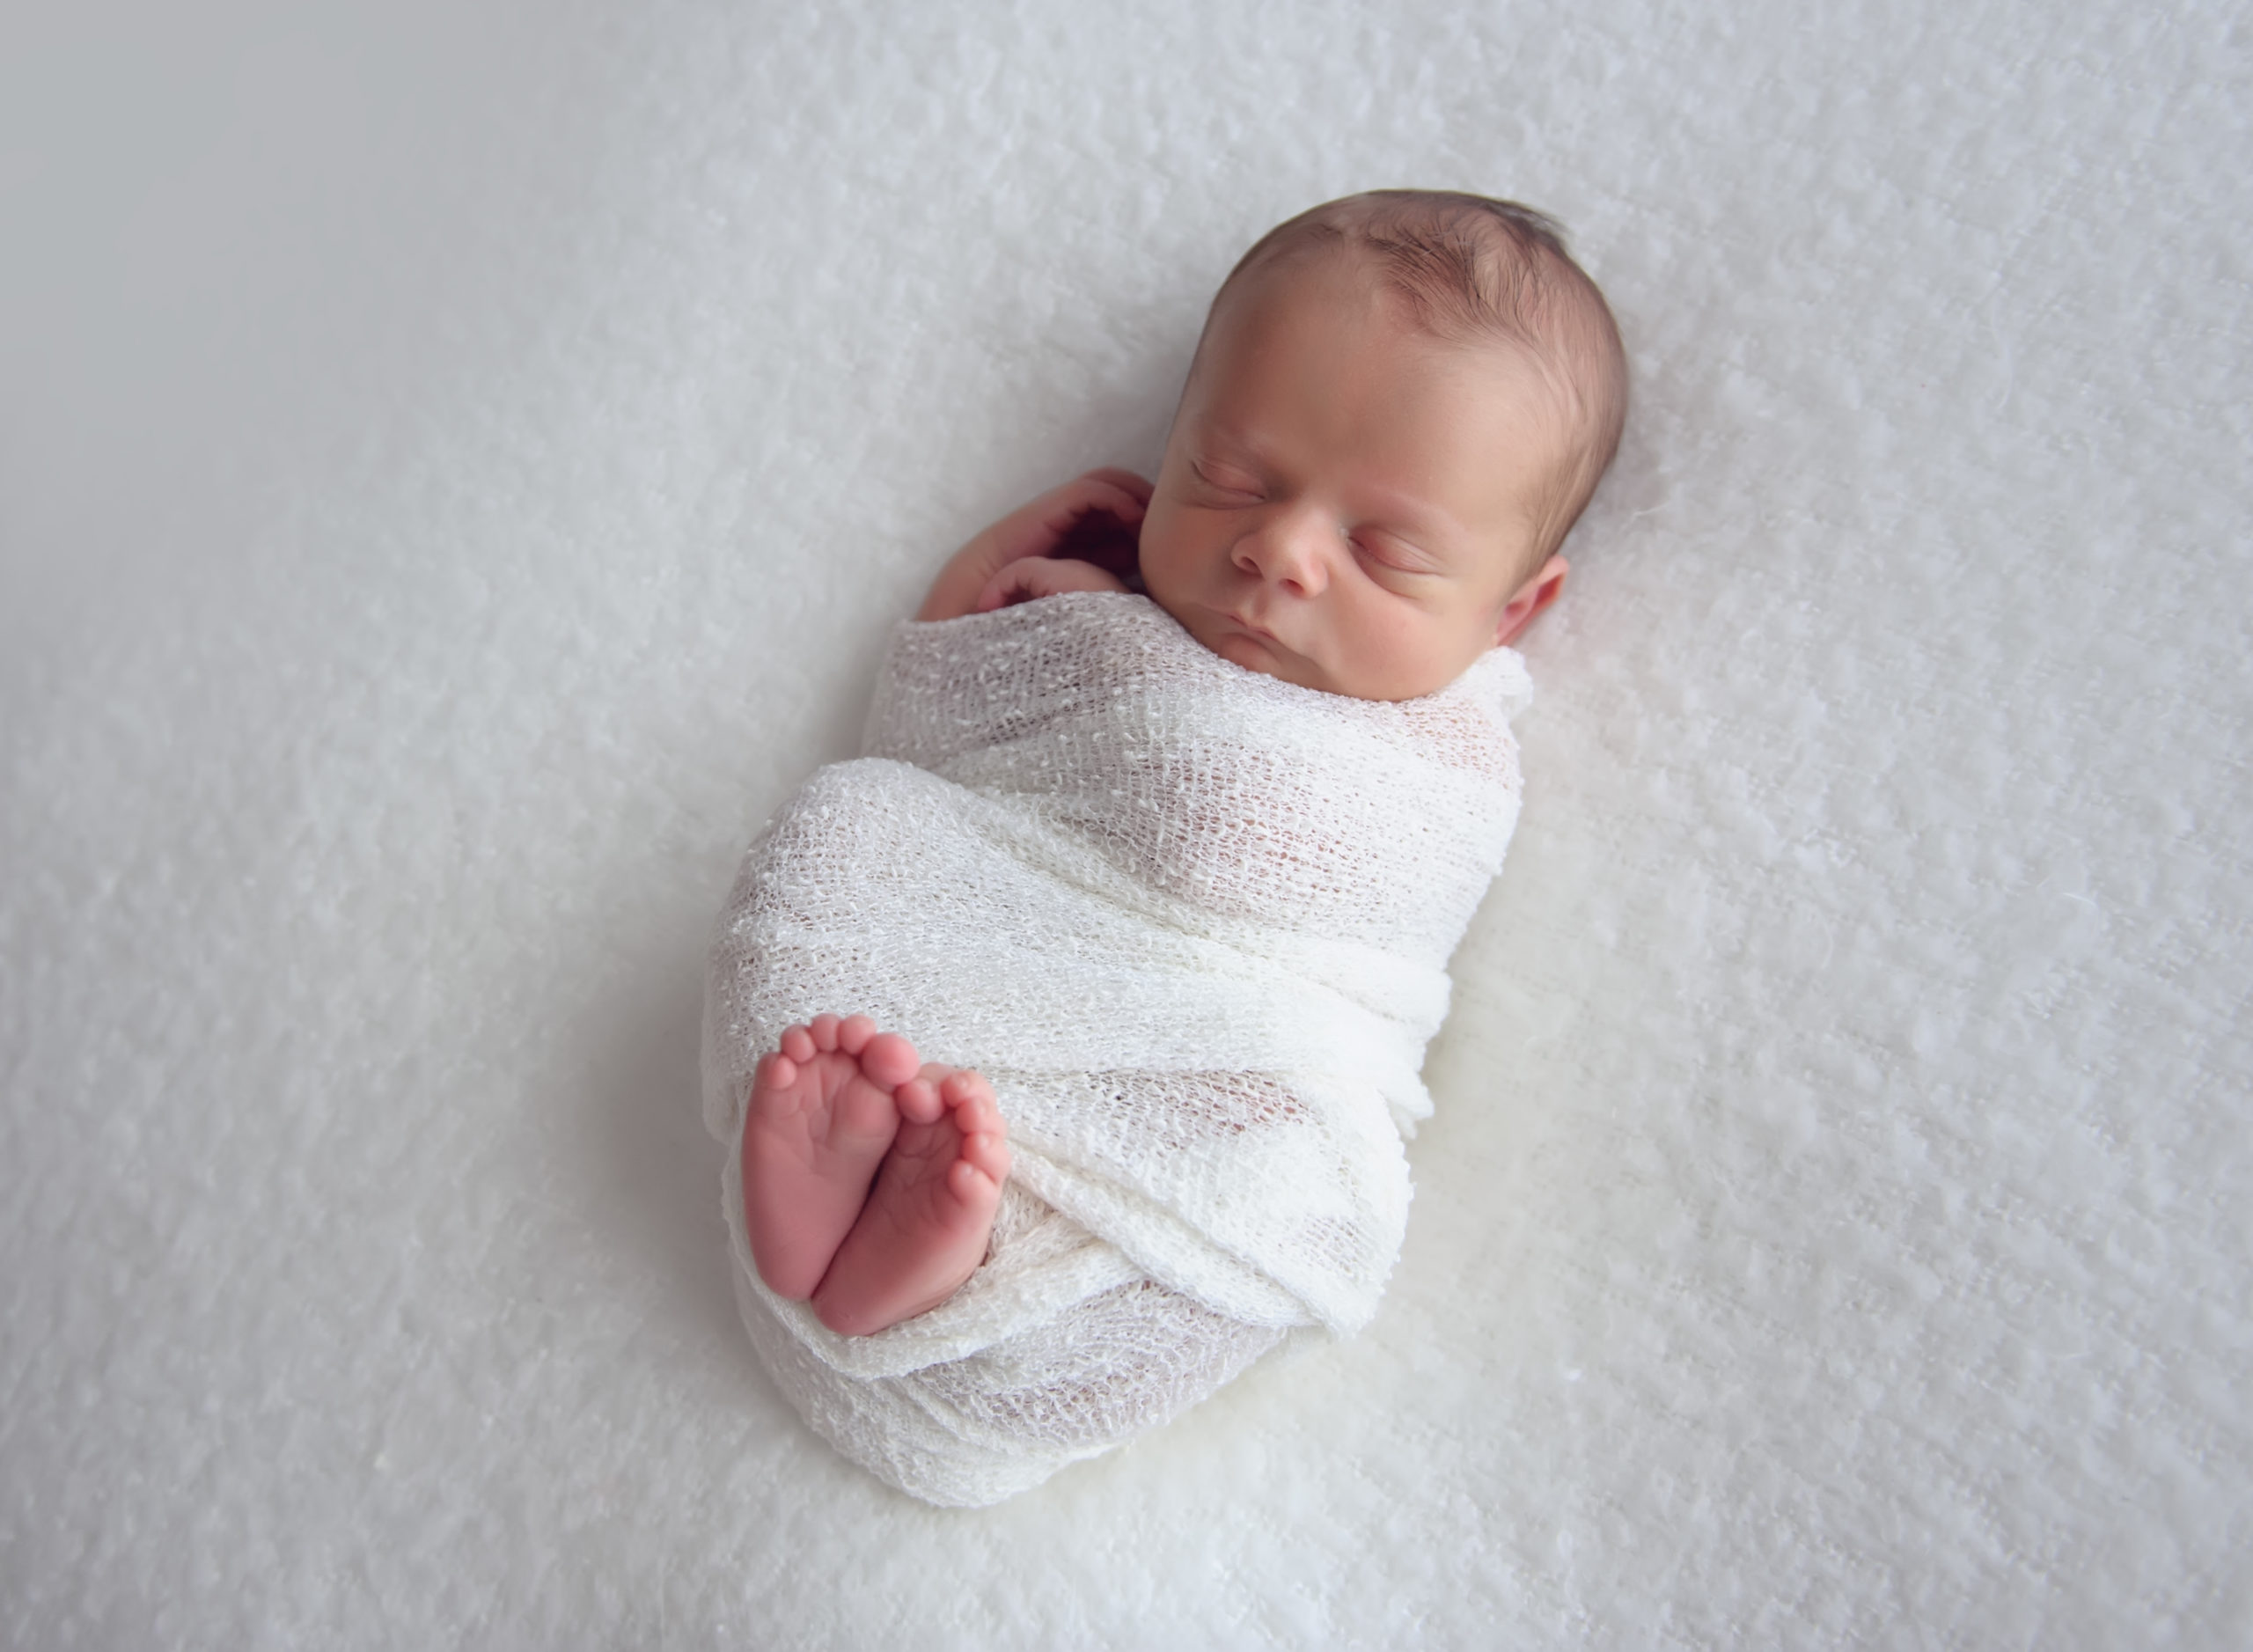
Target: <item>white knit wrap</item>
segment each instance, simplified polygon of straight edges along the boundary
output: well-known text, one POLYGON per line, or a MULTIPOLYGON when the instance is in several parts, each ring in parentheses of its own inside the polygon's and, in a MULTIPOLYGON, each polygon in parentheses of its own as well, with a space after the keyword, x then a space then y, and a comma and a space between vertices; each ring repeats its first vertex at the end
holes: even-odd
POLYGON ((850 1457, 934 1502, 991 1502, 1191 1404, 1300 1325, 1347 1333, 1369 1319, 1399 1250, 1410 1190, 1400 1137, 1431 1110, 1419 1068, 1448 1005, 1447 960, 1501 862, 1518 811, 1519 777, 1508 719, 1530 694, 1520 657, 1495 649, 1448 689, 1407 703, 1356 701, 1250 672, 1209 652, 1145 598, 1090 592, 896 631, 870 712, 864 758, 820 769, 752 846, 723 918, 709 970, 703 1053, 707 1124, 735 1144, 754 1064, 792 1022, 859 1011, 911 1040, 926 1059, 980 1070, 994 1085, 1016 1164, 988 1260, 947 1303, 873 1337, 842 1339, 765 1289, 748 1260, 734 1152, 724 1195, 745 1319, 771 1369, 811 1421, 850 1457))

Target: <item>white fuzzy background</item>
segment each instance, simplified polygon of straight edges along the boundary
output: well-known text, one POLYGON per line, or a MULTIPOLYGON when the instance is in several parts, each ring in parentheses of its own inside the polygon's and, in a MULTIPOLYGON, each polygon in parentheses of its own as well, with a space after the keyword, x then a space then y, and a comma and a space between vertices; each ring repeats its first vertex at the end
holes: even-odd
POLYGON ((1060 4, 140 4, 15 16, 0 56, 0 1634, 9 1647, 2242 1646, 2253 1637, 2253 964, 2249 961, 2253 613, 2253 42, 2235 6, 1954 0, 1060 4), (955 543, 1019 498, 1093 463, 1153 464, 1205 298, 1250 238, 1315 200, 1394 182, 1480 188, 1555 210, 1621 316, 1639 395, 1621 461, 1574 544, 1581 576, 1527 648, 1543 698, 1523 723, 1530 799, 1512 861, 1460 956, 1409 1242, 1384 1311, 1361 1339, 1261 1369, 1175 1427, 987 1514, 930 1511, 843 1467, 780 1404, 737 1327, 694 1062, 707 928, 751 829, 811 767, 850 750, 882 637, 955 543))

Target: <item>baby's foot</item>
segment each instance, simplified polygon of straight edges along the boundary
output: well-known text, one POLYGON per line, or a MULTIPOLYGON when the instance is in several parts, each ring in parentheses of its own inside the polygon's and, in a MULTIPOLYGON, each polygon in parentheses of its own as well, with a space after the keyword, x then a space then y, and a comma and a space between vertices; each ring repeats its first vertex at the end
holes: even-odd
POLYGON ((826 1326, 842 1334, 868 1335, 932 1308, 950 1296, 983 1261, 1009 1162, 1003 1123, 990 1086, 976 1073, 932 1067, 898 1090, 902 1124, 856 1222, 845 1237, 811 1301, 826 1326))
MULTIPOLYGON (((747 1230, 752 1257, 767 1285, 784 1298, 804 1299, 812 1294, 861 1211, 880 1165, 899 1131, 900 1114, 893 1091, 917 1076, 921 1063, 911 1044, 894 1034, 878 1033, 870 1017, 824 1015, 783 1033, 779 1050, 761 1059, 751 1092, 742 1143, 742 1172, 747 1230)), ((927 1112, 919 1092, 916 1111, 927 1112)))

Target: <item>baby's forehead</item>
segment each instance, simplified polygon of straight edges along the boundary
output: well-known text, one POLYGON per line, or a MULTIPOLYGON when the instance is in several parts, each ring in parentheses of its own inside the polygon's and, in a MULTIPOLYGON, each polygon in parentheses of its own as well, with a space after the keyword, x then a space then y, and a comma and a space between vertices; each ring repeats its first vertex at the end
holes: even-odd
POLYGON ((1319 253, 1281 258, 1219 294, 1192 376, 1207 376, 1214 389, 1270 375, 1279 357, 1325 356, 1337 333, 1375 316, 1383 319, 1375 336, 1389 339, 1385 351, 1403 363, 1427 371, 1405 374, 1391 386, 1394 394, 1429 399, 1473 390, 1480 398, 1532 409, 1554 403, 1556 387, 1541 356, 1524 342, 1493 331, 1437 326, 1389 280, 1378 261, 1345 248, 1324 248, 1319 253))

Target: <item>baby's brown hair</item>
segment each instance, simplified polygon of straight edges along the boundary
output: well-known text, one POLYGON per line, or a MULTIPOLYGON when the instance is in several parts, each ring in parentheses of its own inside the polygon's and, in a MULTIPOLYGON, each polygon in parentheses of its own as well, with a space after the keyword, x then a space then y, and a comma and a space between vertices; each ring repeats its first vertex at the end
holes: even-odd
POLYGON ((1584 509, 1618 449, 1627 407, 1627 363, 1617 325, 1599 289, 1568 254, 1560 226, 1545 214, 1513 202, 1453 191, 1379 190, 1336 200, 1311 209, 1270 231, 1243 256, 1215 295, 1211 313, 1216 315, 1231 290, 1263 268, 1295 256, 1341 253, 1372 260, 1386 286, 1405 302, 1419 327, 1449 342, 1499 342, 1514 349, 1533 365, 1553 398, 1563 428, 1565 459, 1537 506, 1537 551, 1529 575, 1558 548, 1584 509))

